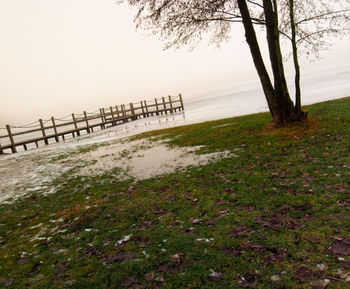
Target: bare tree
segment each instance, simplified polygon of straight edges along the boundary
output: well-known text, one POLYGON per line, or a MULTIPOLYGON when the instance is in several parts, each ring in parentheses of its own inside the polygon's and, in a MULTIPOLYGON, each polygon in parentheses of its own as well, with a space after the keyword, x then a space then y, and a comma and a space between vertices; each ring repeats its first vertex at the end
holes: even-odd
MULTIPOLYGON (((232 23, 242 23, 245 31, 245 37, 249 47, 273 120, 277 124, 284 124, 305 119, 306 115, 300 108, 300 94, 294 106, 290 97, 285 77, 282 53, 280 43, 281 34, 292 40, 294 53, 294 44, 298 44, 297 35, 302 43, 309 43, 315 36, 310 31, 307 38, 301 22, 299 24, 299 10, 294 9, 301 6, 292 5, 297 1, 289 0, 281 0, 277 4, 277 0, 156 0, 121 0, 117 2, 126 2, 138 8, 138 12, 135 18, 136 25, 149 29, 160 35, 166 43, 166 48, 188 44, 195 46, 204 34, 210 33, 212 41, 217 44, 228 38, 232 23), (266 37, 268 46, 270 63, 272 70, 274 83, 272 84, 271 79, 268 73, 261 53, 254 26, 258 25, 264 27, 266 31, 266 37), (290 32, 290 26, 295 29, 290 32), (298 15, 296 23, 295 15, 298 15)), ((309 23, 318 20, 311 14, 304 13, 305 23, 309 23)), ((306 0, 316 6, 319 0, 306 0)), ((293 61, 298 64, 297 51, 293 61)), ((302 0, 298 0, 298 5, 302 3, 302 0)), ((300 71, 297 65, 295 71, 300 71)), ((347 3, 350 0, 342 0, 347 3)), ((320 14, 318 19, 322 18, 320 14)))
POLYGON ((350 0, 338 0, 328 1, 320 0, 316 1, 312 0, 281 0, 279 6, 281 18, 280 32, 291 41, 293 59, 295 71, 295 107, 297 115, 301 113, 301 104, 300 67, 298 57, 299 50, 304 53, 318 56, 320 50, 329 48, 334 40, 334 36, 340 37, 346 35, 350 30, 350 0))

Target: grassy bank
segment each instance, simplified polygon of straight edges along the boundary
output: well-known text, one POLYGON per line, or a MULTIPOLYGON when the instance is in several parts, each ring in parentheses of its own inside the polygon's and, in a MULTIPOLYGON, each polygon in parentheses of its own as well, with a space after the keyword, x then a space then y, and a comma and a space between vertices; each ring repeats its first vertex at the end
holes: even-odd
POLYGON ((350 98, 309 106, 309 121, 285 128, 273 128, 268 114, 258 114, 145 133, 134 138, 152 137, 162 139, 171 146, 203 146, 198 153, 222 151, 235 152, 231 157, 210 164, 142 181, 116 181, 113 172, 96 177, 72 177, 70 171, 54 181, 61 186, 57 193, 46 196, 35 194, 15 203, 0 206, 0 287, 19 288, 239 288, 326 288, 350 288, 350 192, 349 188, 350 170, 350 98))

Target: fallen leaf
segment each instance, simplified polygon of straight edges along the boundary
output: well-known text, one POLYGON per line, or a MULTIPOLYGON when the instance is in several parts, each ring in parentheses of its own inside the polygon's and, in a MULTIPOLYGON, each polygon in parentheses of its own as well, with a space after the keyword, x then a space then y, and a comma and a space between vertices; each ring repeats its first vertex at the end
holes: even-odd
POLYGON ((44 275, 40 274, 39 273, 36 277, 35 279, 34 277, 34 281, 37 282, 38 282, 44 279, 46 277, 44 275))
POLYGON ((60 263, 59 264, 54 270, 55 277, 56 279, 63 278, 65 276, 64 273, 67 269, 69 264, 69 261, 64 261, 60 263))
POLYGON ((13 278, 5 279, 7 278, 0 277, 0 283, 4 284, 5 287, 12 285, 12 283, 13 283, 15 279, 13 278))
POLYGON ((249 241, 246 242, 241 245, 241 248, 245 250, 249 250, 256 251, 256 252, 263 251, 265 248, 266 247, 260 244, 254 243, 253 243, 249 241))
POLYGON ((161 265, 158 269, 158 272, 163 272, 164 273, 168 271, 168 265, 166 264, 161 265))
POLYGON ((282 249, 278 249, 277 251, 278 252, 273 255, 268 256, 264 261, 265 264, 272 264, 283 261, 287 256, 287 254, 286 250, 282 249))
POLYGON ((163 282, 166 280, 162 277, 164 276, 159 276, 154 279, 156 282, 163 282))
POLYGON ((345 268, 349 269, 350 267, 350 261, 347 261, 345 262, 341 265, 345 268))
POLYGON ((319 238, 315 236, 312 236, 307 238, 309 239, 307 240, 311 241, 311 242, 316 244, 317 242, 318 244, 320 239, 319 238))
POLYGON ((181 257, 177 254, 173 255, 170 259, 170 261, 176 263, 180 263, 181 259, 181 257))
POLYGON ((84 248, 84 252, 86 256, 90 257, 99 255, 100 253, 100 252, 95 246, 89 245, 88 246, 84 248))
POLYGON ((148 281, 150 281, 154 279, 155 273, 154 272, 150 272, 146 274, 145 275, 145 279, 148 281))
POLYGON ((222 273, 217 272, 213 271, 208 275, 210 280, 216 282, 221 280, 222 278, 222 273))
POLYGON ((238 225, 240 226, 236 226, 228 235, 228 237, 238 237, 247 236, 248 233, 252 231, 252 228, 249 227, 244 225, 238 225))
POLYGON ((133 259, 137 256, 135 253, 131 252, 127 252, 122 251, 108 256, 107 257, 105 260, 105 261, 110 263, 119 262, 125 262, 133 259))
POLYGON ((198 218, 190 218, 190 222, 193 224, 199 224, 200 223, 200 219, 198 218))
POLYGON ((350 255, 350 240, 345 238, 341 240, 338 239, 333 243, 334 244, 327 249, 333 254, 336 255, 341 255, 345 256, 350 255))
POLYGON ((238 286, 246 288, 249 287, 253 287, 257 284, 258 280, 258 276, 256 272, 257 271, 252 271, 250 272, 244 276, 240 276, 239 274, 238 280, 237 282, 238 286))
POLYGON ((315 281, 311 283, 312 289, 325 289, 329 283, 330 281, 327 279, 323 280, 315 281))
POLYGON ((75 284, 76 280, 68 280, 70 281, 66 281, 65 284, 70 287, 71 286, 73 286, 75 284))
POLYGON ((17 264, 24 264, 30 261, 30 258, 26 257, 23 257, 17 260, 17 264))
POLYGON ((269 278, 273 281, 276 282, 282 280, 280 279, 282 278, 277 275, 273 275, 269 278))
POLYGON ((136 284, 137 280, 133 277, 128 277, 128 278, 121 281, 120 286, 123 287, 130 287, 136 284))
POLYGON ((300 267, 296 270, 295 277, 303 281, 309 281, 313 279, 314 278, 314 274, 313 270, 307 267, 303 266, 301 267, 300 267))

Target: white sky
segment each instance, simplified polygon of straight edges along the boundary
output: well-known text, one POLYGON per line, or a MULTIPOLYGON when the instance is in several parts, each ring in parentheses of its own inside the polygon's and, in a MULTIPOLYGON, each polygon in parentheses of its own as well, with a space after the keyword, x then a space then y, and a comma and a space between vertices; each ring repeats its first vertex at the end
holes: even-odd
MULTIPOLYGON (((39 118, 58 117, 67 115, 72 112, 93 111, 99 108, 133 101, 183 93, 184 97, 188 94, 224 85, 258 79, 245 40, 239 23, 233 28, 231 40, 219 49, 204 42, 191 52, 185 47, 178 50, 163 50, 164 44, 158 40, 157 36, 147 35, 142 31, 135 31, 133 20, 135 12, 125 5, 117 6, 113 0, 0 0, 0 128, 7 122, 13 125, 31 122, 39 118)), ((334 49, 323 54, 325 58, 319 63, 302 62, 302 68, 320 68, 332 64, 341 62, 350 65, 350 40, 344 40, 334 45, 334 49)))

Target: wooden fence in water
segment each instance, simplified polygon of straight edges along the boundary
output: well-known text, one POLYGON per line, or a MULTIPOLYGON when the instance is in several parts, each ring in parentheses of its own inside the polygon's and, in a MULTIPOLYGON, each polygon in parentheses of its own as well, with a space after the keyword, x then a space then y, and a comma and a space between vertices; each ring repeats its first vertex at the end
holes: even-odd
POLYGON ((56 118, 52 117, 47 120, 38 119, 39 121, 21 127, 6 125, 6 128, 0 128, 8 133, 4 135, 0 135, 0 154, 3 154, 5 149, 11 149, 12 153, 17 153, 17 146, 23 146, 24 150, 28 150, 27 145, 31 143, 35 143, 36 147, 39 147, 39 141, 43 141, 47 146, 49 143, 48 139, 53 139, 59 143, 59 136, 65 141, 65 135, 72 134, 72 137, 80 136, 81 131, 85 131, 90 134, 97 127, 104 129, 109 126, 113 126, 141 118, 145 118, 150 116, 171 113, 182 110, 184 110, 182 95, 180 94, 177 96, 162 97, 160 100, 156 98, 150 102, 145 100, 138 103, 130 103, 127 105, 122 104, 107 108, 102 108, 97 111, 90 113, 85 111, 81 114, 72 114, 63 118, 56 118), (2 139, 7 139, 8 144, 1 145, 2 139), (16 139, 19 137, 23 138, 20 140, 16 139), (22 137, 28 135, 28 138, 22 137), (33 137, 36 133, 38 135, 33 137), (21 131, 17 130, 25 129, 21 131))

